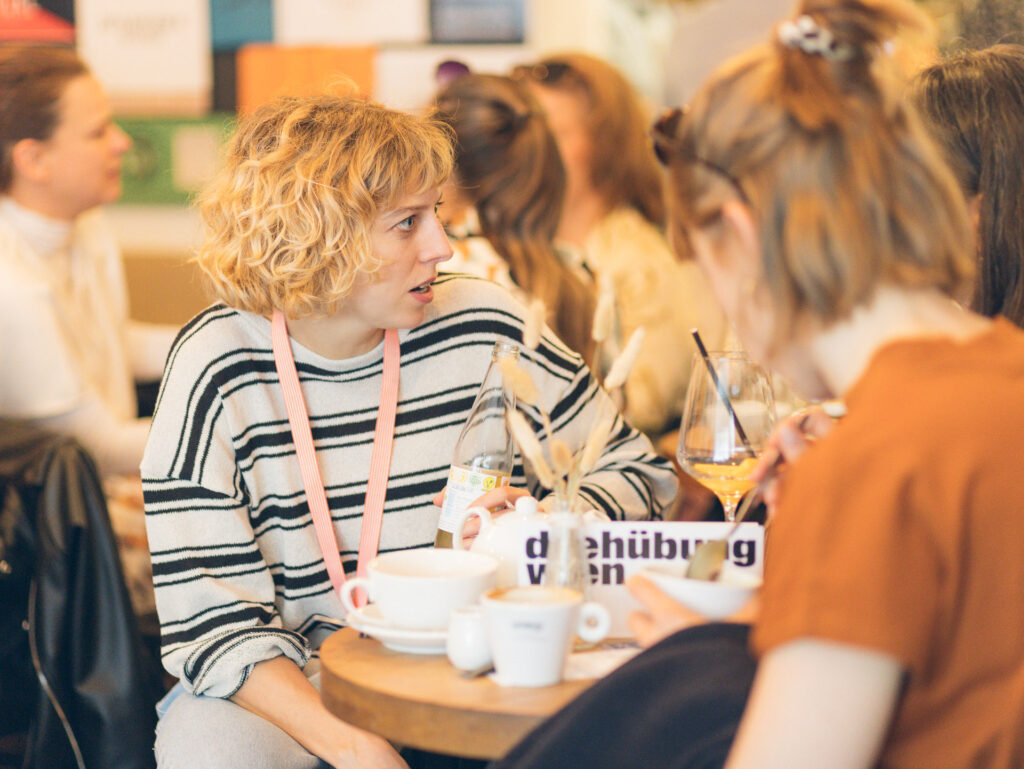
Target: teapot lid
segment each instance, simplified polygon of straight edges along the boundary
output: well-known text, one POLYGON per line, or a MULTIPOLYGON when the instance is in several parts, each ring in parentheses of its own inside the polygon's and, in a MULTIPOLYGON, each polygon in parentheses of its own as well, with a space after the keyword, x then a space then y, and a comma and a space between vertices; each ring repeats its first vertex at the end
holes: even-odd
POLYGON ((538 501, 534 498, 530 496, 522 496, 515 503, 515 509, 517 513, 525 515, 535 515, 538 511, 538 501))

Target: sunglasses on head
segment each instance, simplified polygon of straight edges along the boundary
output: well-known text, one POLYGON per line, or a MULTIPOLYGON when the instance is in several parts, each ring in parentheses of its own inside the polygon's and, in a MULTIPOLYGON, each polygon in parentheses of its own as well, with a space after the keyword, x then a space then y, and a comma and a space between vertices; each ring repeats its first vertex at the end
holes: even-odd
POLYGON ((543 84, 555 84, 573 70, 570 64, 564 62, 553 61, 545 63, 540 63, 532 65, 518 65, 512 70, 511 77, 517 80, 524 80, 528 79, 543 84))
POLYGON ((737 191, 744 202, 750 203, 742 186, 736 178, 720 166, 684 148, 678 137, 678 131, 687 109, 678 107, 666 111, 653 125, 651 131, 654 152, 658 160, 663 166, 668 167, 675 161, 697 164, 729 182, 737 191))

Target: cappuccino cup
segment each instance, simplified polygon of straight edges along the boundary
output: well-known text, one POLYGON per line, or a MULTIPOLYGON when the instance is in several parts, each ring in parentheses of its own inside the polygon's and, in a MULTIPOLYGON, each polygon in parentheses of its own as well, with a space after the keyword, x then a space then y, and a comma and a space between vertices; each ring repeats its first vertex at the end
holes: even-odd
POLYGON ((610 629, 611 621, 608 611, 600 604, 584 601, 581 592, 568 588, 531 585, 493 590, 486 593, 482 599, 486 630, 495 669, 495 678, 501 686, 537 687, 555 684, 562 680, 564 667, 575 636, 589 642, 597 642, 604 638, 610 629))
POLYGON ((431 548, 399 551, 376 556, 367 566, 367 576, 346 580, 341 591, 341 598, 347 612, 358 612, 353 595, 356 590, 364 589, 370 602, 377 607, 384 621, 397 628, 415 630, 442 630, 448 627, 451 612, 457 608, 477 603, 484 592, 495 586, 497 563, 492 557, 473 552, 431 548))

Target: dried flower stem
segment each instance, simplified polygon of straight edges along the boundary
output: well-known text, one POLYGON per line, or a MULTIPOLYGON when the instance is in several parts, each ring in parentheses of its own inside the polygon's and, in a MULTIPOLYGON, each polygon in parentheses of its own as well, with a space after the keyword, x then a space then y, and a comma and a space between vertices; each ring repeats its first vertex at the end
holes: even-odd
POLYGON ((610 281, 603 281, 603 285, 599 293, 597 305, 592 326, 592 339, 599 344, 603 343, 610 335, 614 325, 615 317, 615 296, 610 281))
MULTIPOLYGON (((610 398, 602 398, 596 405, 597 412, 581 452, 574 455, 567 443, 555 437, 550 415, 538 406, 539 392, 531 376, 514 361, 502 361, 502 370, 506 383, 515 393, 518 400, 537 409, 548 446, 547 459, 540 441, 523 415, 515 410, 508 415, 510 429, 524 456, 532 465, 541 485, 550 490, 569 508, 579 491, 583 477, 595 467, 614 429, 618 415, 610 398)), ((605 389, 610 391, 622 388, 637 360, 644 338, 644 328, 638 328, 631 336, 625 348, 613 362, 603 383, 605 389)), ((599 347, 609 338, 615 322, 615 296, 609 280, 601 280, 598 305, 595 314, 592 337, 599 347)), ((546 312, 543 304, 535 299, 530 306, 524 329, 524 346, 533 349, 538 346, 546 312)), ((595 354, 595 360, 600 360, 599 349, 595 354)))
POLYGON ((535 349, 539 346, 542 330, 546 316, 546 309, 543 303, 540 299, 534 299, 530 304, 524 329, 524 346, 530 349, 535 349))
POLYGON ((613 363, 604 382, 606 389, 612 390, 623 386, 639 355, 645 334, 644 327, 638 327, 631 336, 625 348, 613 363))
POLYGON ((539 397, 539 392, 533 379, 524 369, 520 368, 516 359, 511 357, 502 357, 498 363, 505 383, 512 391, 519 401, 535 406, 539 397))
POLYGON ((521 413, 517 411, 510 411, 507 416, 511 432, 526 458, 533 466, 539 481, 545 488, 554 489, 556 485, 556 478, 544 457, 541 444, 521 413))

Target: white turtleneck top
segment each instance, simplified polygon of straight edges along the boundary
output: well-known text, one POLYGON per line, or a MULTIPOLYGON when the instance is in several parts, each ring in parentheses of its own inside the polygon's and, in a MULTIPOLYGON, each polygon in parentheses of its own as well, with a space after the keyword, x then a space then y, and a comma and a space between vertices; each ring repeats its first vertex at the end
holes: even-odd
POLYGON ((52 220, 5 198, 0 199, 0 416, 35 421, 43 427, 72 434, 91 452, 105 474, 137 473, 150 423, 137 418, 133 378, 158 378, 173 336, 172 328, 130 323, 124 274, 119 250, 98 209, 85 213, 72 222, 52 220))

